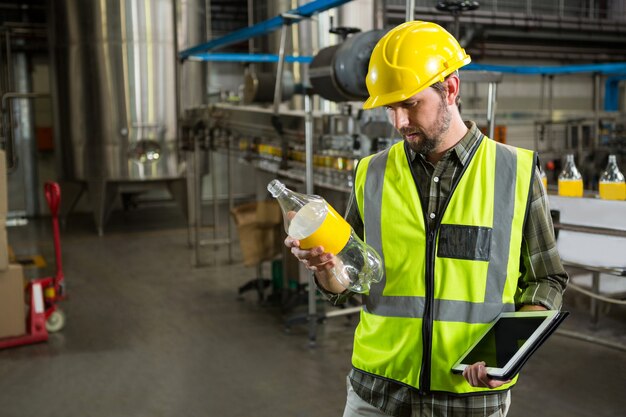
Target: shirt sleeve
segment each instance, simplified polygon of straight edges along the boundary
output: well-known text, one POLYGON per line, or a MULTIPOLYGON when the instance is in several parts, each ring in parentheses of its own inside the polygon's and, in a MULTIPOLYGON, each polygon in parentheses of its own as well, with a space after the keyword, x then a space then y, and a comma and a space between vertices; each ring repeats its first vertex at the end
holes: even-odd
POLYGON ((519 282, 520 291, 515 300, 518 307, 525 305, 540 305, 552 310, 557 310, 561 308, 563 295, 568 281, 568 276, 563 266, 557 248, 547 195, 537 168, 533 180, 531 201, 528 216, 524 228, 522 241, 520 271, 521 275, 519 282))
MULTIPOLYGON (((348 203, 344 217, 345 219, 350 225, 358 236, 363 240, 363 234, 364 226, 358 208, 354 188, 352 188, 349 198, 348 203)), ((315 278, 315 283, 320 292, 334 305, 340 305, 345 303, 357 293, 347 290, 339 294, 332 293, 326 290, 318 283, 317 278, 315 278)))

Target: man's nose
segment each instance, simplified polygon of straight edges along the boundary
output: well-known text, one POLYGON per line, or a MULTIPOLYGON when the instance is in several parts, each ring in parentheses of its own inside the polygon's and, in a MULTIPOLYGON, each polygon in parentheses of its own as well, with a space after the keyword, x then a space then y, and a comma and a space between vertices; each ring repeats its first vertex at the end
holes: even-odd
POLYGON ((394 110, 393 115, 393 119, 394 127, 398 130, 408 126, 409 124, 408 112, 404 109, 400 108, 398 108, 394 110))

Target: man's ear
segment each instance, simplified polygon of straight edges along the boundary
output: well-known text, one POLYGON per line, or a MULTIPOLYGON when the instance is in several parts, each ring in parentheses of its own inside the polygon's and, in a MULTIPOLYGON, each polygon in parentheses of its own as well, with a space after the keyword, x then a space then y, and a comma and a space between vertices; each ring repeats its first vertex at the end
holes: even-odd
POLYGON ((447 92, 446 101, 448 105, 456 104, 456 98, 460 92, 460 80, 458 76, 454 72, 445 80, 447 87, 447 92))

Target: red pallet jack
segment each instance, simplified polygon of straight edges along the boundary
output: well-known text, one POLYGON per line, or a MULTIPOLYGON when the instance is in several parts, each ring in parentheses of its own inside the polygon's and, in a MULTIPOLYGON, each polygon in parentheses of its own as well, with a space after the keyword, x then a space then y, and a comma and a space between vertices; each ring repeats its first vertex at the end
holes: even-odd
POLYGON ((61 196, 60 187, 56 182, 47 182, 44 188, 45 196, 49 206, 52 220, 56 267, 56 272, 55 276, 35 279, 30 281, 25 290, 28 309, 26 324, 27 333, 23 335, 0 339, 0 349, 47 341, 50 333, 59 331, 65 326, 65 315, 57 306, 57 302, 65 299, 64 282, 64 275, 62 269, 60 237, 58 215, 61 196))

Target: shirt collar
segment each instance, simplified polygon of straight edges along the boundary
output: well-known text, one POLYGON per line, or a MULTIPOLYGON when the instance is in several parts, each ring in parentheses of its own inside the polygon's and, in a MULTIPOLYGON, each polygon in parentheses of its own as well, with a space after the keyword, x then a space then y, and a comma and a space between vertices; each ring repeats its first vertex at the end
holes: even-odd
MULTIPOLYGON (((456 155, 460 163, 464 166, 469 161, 472 149, 480 140, 484 136, 473 121, 464 122, 468 128, 467 132, 455 146, 446 153, 446 155, 452 153, 456 155)), ((410 161, 414 162, 417 153, 408 147, 410 161)), ((423 159, 425 157, 420 154, 423 159)))

